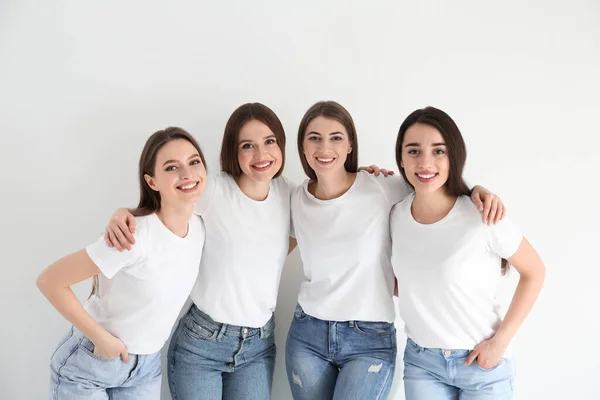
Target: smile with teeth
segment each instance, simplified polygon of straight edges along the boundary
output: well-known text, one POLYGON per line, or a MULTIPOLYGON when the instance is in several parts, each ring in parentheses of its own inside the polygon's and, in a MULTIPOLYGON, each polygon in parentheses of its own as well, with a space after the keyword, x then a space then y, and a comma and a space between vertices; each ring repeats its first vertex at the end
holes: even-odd
POLYGON ((431 173, 425 174, 421 174, 417 173, 417 176, 423 179, 430 179, 437 175, 438 174, 431 173))
POLYGON ((185 190, 189 190, 195 188, 198 184, 197 180, 196 182, 190 183, 186 185, 182 185, 177 187, 178 189, 185 190))
POLYGON ((318 157, 316 158, 318 162, 325 164, 331 163, 334 159, 335 158, 322 158, 318 157))
POLYGON ((263 161, 265 162, 261 162, 253 164, 250 166, 256 170, 262 171, 268 169, 273 163, 273 161, 263 161))

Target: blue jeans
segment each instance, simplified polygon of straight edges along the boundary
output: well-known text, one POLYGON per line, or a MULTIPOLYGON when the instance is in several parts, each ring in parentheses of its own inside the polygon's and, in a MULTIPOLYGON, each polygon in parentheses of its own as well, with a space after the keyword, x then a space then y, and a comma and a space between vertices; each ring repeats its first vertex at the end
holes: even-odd
POLYGON ((180 321, 170 343, 168 354, 168 378, 171 395, 174 400, 187 399, 202 400, 229 399, 270 400, 276 353, 274 338, 275 322, 273 318, 260 328, 253 328, 229 325, 216 322, 192 304, 187 313, 180 321))
POLYGON ((286 364, 288 379, 294 399, 299 400, 350 400, 355 399, 365 400, 386 399, 389 394, 393 379, 396 355, 396 333, 393 323, 352 321, 341 322, 321 320, 306 314, 298 304, 289 333, 286 345, 286 364))
POLYGON ((450 400, 509 400, 513 398, 514 363, 512 358, 503 358, 496 367, 489 369, 484 369, 475 362, 468 366, 463 365, 471 350, 423 348, 410 339, 408 339, 404 355, 404 383, 406 400, 427 400, 431 399, 450 400))
POLYGON ((79 400, 83 399, 96 400, 104 399, 119 400, 136 400, 141 399, 160 400, 161 370, 160 352, 147 355, 141 355, 129 354, 129 362, 125 363, 120 356, 108 359, 102 358, 94 354, 94 344, 73 326, 70 331, 58 346, 51 359, 51 383, 49 399, 54 400, 79 400))

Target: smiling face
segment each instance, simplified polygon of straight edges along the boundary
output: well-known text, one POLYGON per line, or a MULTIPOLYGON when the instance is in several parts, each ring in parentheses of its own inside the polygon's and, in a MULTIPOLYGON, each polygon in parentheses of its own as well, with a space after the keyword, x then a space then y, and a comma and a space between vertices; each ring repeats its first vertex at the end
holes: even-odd
POLYGON ((346 128, 339 122, 333 119, 320 116, 313 119, 307 126, 302 145, 304 156, 308 164, 315 172, 317 176, 321 176, 333 173, 338 173, 344 169, 344 165, 348 156, 352 151, 352 146, 346 128))
POLYGON ((240 130, 238 138, 238 162, 243 174, 248 178, 255 181, 264 183, 269 182, 278 173, 282 166, 283 155, 279 146, 276 135, 271 131, 267 125, 257 120, 250 120, 244 124, 240 130))
POLYGON ((401 166, 404 170, 406 177, 415 189, 415 192, 428 193, 435 192, 444 186, 448 180, 450 165, 446 144, 442 135, 435 127, 426 124, 416 123, 407 128, 402 145, 402 155, 401 166))
POLYGON ((176 139, 170 141, 161 147, 156 154, 156 160, 153 176, 146 174, 143 176, 150 188, 160 193, 162 207, 167 205, 175 207, 192 204, 199 200, 205 188, 206 182, 206 170, 198 151, 188 140, 182 139, 176 139))

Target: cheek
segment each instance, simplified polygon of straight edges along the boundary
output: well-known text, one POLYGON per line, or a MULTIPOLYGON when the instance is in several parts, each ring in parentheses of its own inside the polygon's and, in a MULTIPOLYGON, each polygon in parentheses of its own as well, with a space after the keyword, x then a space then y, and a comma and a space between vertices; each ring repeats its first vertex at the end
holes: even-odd
POLYGON ((252 155, 248 153, 250 152, 244 151, 243 150, 238 153, 238 162, 242 170, 246 169, 252 158, 252 155))

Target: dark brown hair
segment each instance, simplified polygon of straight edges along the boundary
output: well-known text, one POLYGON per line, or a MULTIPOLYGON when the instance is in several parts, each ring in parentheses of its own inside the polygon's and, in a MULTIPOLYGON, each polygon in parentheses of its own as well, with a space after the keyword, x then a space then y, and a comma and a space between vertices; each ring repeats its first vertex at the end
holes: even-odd
POLYGON ((301 163, 306 174, 312 181, 316 181, 317 177, 315 172, 309 165, 306 159, 303 148, 303 142, 306 132, 308 126, 312 120, 320 116, 335 120, 343 125, 347 132, 351 146, 351 151, 347 156, 344 166, 347 172, 357 172, 358 168, 358 142, 355 125, 349 112, 343 106, 336 102, 332 101, 322 101, 315 104, 306 111, 300 123, 297 139, 297 146, 301 163))
MULTIPOLYGON (((445 185, 449 194, 456 197, 464 195, 470 196, 472 191, 463 179, 463 172, 466 161, 467 152, 465 143, 462 135, 457 125, 448 114, 441 110, 430 106, 425 108, 416 110, 409 115, 404 121, 400 127, 396 143, 396 161, 400 172, 406 182, 411 185, 402 166, 402 148, 406 131, 413 125, 418 123, 428 125, 439 131, 443 138, 445 143, 449 162, 449 172, 448 179, 445 185)), ((502 274, 505 275, 509 267, 509 263, 506 259, 502 259, 501 266, 502 274)))
POLYGON ((278 172, 274 176, 274 178, 280 176, 283 171, 285 162, 285 152, 286 138, 283 126, 275 113, 268 107, 260 103, 255 102, 243 104, 234 111, 227 122, 223 138, 220 157, 221 169, 225 172, 236 178, 242 175, 243 172, 239 164, 238 157, 239 145, 238 147, 239 134, 243 126, 249 121, 254 120, 262 122, 272 131, 276 138, 276 142, 280 149, 282 154, 281 166, 278 172))
POLYGON ((144 177, 146 174, 154 177, 157 154, 162 147, 173 140, 181 139, 186 140, 193 145, 198 152, 204 166, 206 169, 206 162, 202 151, 196 140, 186 131, 181 128, 175 127, 169 127, 165 129, 157 131, 149 137, 140 156, 138 176, 140 187, 140 198, 138 206, 130 211, 134 216, 145 216, 159 211, 161 207, 161 200, 160 193, 149 187, 144 177))
MULTIPOLYGON (((139 163, 138 177, 140 188, 140 199, 137 207, 129 210, 135 217, 149 215, 160 210, 161 206, 161 200, 160 193, 150 188, 144 177, 147 174, 151 176, 155 175, 156 160, 159 150, 168 143, 174 140, 181 139, 186 140, 192 144, 198 152, 204 166, 206 169, 206 162, 202 151, 196 140, 186 131, 181 128, 175 127, 169 127, 163 130, 160 130, 152 134, 147 140, 140 156, 139 163)), ((97 274, 93 279, 92 291, 90 297, 96 293, 99 283, 97 274)))

